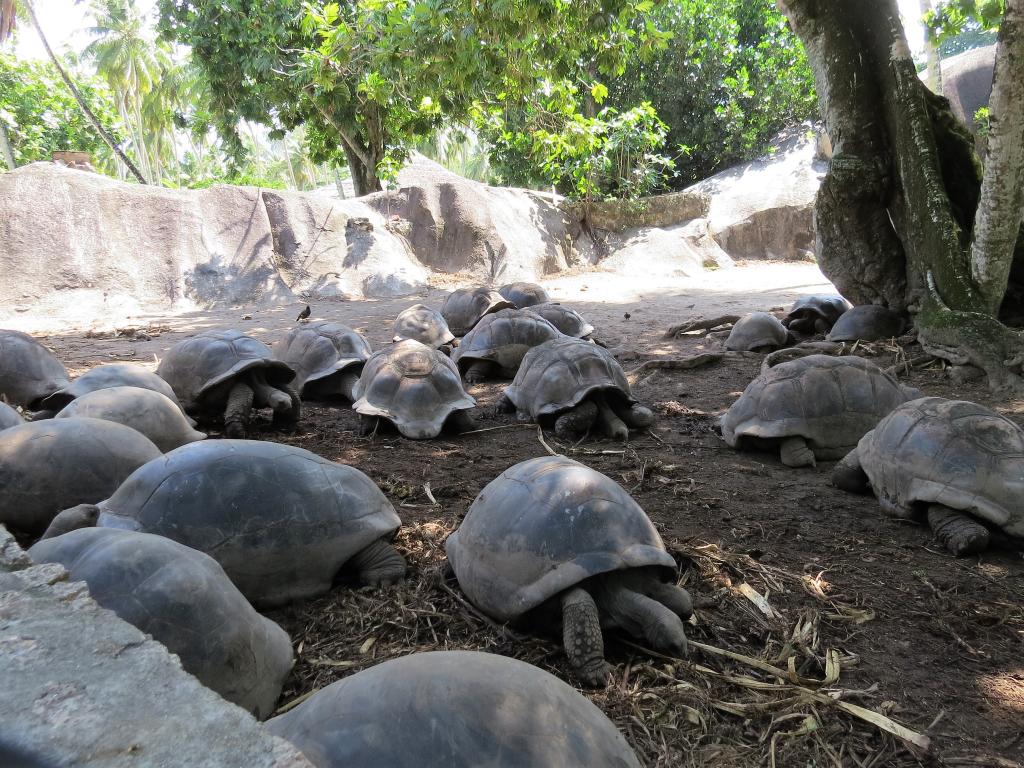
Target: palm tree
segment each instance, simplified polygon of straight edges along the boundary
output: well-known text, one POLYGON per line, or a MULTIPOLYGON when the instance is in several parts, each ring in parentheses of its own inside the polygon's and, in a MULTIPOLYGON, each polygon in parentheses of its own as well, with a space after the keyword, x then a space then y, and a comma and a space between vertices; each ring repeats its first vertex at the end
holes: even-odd
MULTIPOLYGON (((146 184, 146 179, 122 150, 89 107, 79 90, 51 48, 39 23, 30 0, 20 0, 20 5, 27 14, 44 47, 54 66, 69 89, 83 113, 103 140, 141 183, 146 184)), ((15 0, 0 0, 0 43, 4 42, 13 29, 16 17, 16 9, 15 0)))

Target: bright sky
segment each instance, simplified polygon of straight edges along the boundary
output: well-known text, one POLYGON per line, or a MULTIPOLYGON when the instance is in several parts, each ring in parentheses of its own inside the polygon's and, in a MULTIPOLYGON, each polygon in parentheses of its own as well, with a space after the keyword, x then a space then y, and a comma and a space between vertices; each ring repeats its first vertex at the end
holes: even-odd
MULTIPOLYGON (((90 41, 84 30, 94 24, 83 0, 36 0, 35 7, 43 30, 55 51, 59 53, 69 47, 74 50, 81 50, 90 41)), ((923 46, 923 32, 916 22, 920 15, 920 0, 898 0, 911 48, 915 53, 923 46)), ((27 23, 19 22, 19 30, 15 52, 20 59, 45 58, 46 54, 37 36, 27 23)), ((140 7, 152 12, 156 5, 156 0, 137 0, 140 7)))

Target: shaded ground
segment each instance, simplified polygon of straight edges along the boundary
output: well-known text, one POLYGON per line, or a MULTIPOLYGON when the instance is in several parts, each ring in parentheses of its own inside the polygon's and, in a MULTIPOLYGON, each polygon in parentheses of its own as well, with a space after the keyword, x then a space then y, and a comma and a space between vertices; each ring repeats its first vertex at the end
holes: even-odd
MULTIPOLYGON (((690 639, 749 657, 744 661, 696 648, 687 662, 653 657, 622 641, 609 642, 608 657, 617 665, 615 684, 587 694, 617 721, 646 765, 787 766, 1018 765, 1024 750, 1024 559, 1008 551, 955 560, 939 548, 925 528, 882 517, 875 500, 842 494, 827 482, 831 464, 793 471, 768 454, 738 454, 725 446, 712 427, 758 371, 760 360, 750 356, 691 371, 660 370, 639 380, 634 393, 660 414, 656 428, 625 446, 599 441, 564 446, 547 434, 548 445, 607 474, 627 488, 655 522, 680 564, 680 578, 699 601, 690 639), (885 715, 934 740, 931 756, 837 708, 835 698, 885 715), (750 587, 766 599, 767 608, 749 599, 750 587)), ((572 680, 557 642, 493 626, 465 604, 443 568, 443 542, 483 486, 511 464, 546 453, 536 431, 493 411, 503 384, 491 383, 470 389, 480 402, 479 427, 490 431, 417 443, 386 434, 360 439, 351 410, 313 403, 306 408, 302 431, 293 435, 261 434, 361 468, 381 486, 405 521, 398 541, 411 563, 410 579, 403 586, 386 590, 344 590, 273 615, 292 635, 300 659, 282 700, 284 706, 346 674, 396 655, 435 648, 476 648, 520 657, 572 680)), ((664 329, 692 317, 771 308, 824 287, 813 266, 789 264, 739 268, 676 286, 645 286, 644 278, 586 274, 550 281, 552 293, 586 314, 629 371, 647 358, 692 355, 705 343, 699 336, 666 341, 664 329)), ((242 321, 242 311, 145 321, 151 339, 94 338, 72 333, 47 340, 75 371, 113 360, 149 360, 197 328, 238 327, 270 341, 291 325, 300 305, 259 312, 242 321)), ((443 292, 419 298, 317 305, 313 316, 342 320, 366 332, 375 346, 387 340, 393 315, 417 299, 439 306, 443 292)), ((978 400, 1024 423, 1024 403, 996 402, 978 385, 955 386, 937 368, 913 370, 906 380, 929 394, 978 400)), ((866 352, 886 366, 905 350, 877 344, 866 352)))

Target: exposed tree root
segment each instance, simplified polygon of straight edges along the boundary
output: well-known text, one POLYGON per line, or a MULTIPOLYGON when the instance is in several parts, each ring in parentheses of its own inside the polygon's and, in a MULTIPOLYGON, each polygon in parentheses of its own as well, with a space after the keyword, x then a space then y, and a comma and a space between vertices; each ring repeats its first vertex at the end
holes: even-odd
POLYGON ((675 338, 680 335, 686 333, 699 330, 709 330, 725 324, 734 323, 740 319, 740 315, 724 315, 706 319, 697 319, 673 326, 671 326, 664 336, 667 338, 675 338))

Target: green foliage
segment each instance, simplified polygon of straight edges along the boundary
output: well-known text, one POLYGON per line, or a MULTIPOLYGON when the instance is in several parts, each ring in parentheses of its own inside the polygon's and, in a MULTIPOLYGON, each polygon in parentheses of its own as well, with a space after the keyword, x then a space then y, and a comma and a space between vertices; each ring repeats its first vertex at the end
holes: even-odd
POLYGON ((1005 0, 946 0, 924 15, 924 23, 932 32, 940 44, 947 39, 961 34, 972 29, 979 30, 997 30, 1005 12, 1005 0))
POLYGON ((500 168, 499 181, 530 186, 553 185, 563 194, 578 199, 598 199, 607 197, 634 198, 648 195, 663 187, 673 168, 673 160, 661 153, 668 129, 648 102, 620 113, 613 107, 605 107, 593 118, 579 112, 574 89, 565 82, 557 87, 550 87, 548 97, 538 107, 519 112, 520 126, 515 128, 506 121, 500 108, 478 113, 478 122, 492 146, 492 161, 500 168))
MULTIPOLYGON (((6 125, 16 161, 19 165, 36 161, 49 161, 53 151, 82 151, 91 153, 95 168, 109 171, 113 169, 112 153, 87 120, 52 64, 17 60, 11 54, 0 54, 0 120, 6 125)), ((78 76, 77 82, 82 94, 101 122, 116 135, 121 129, 111 93, 99 79, 78 76)))
POLYGON ((939 47, 940 58, 946 58, 969 50, 994 44, 997 36, 996 31, 989 29, 984 29, 978 22, 968 21, 964 26, 963 30, 957 33, 947 35, 940 40, 939 47))
POLYGON ((662 5, 652 21, 672 36, 667 48, 650 56, 633 55, 627 64, 623 77, 610 82, 609 104, 623 109, 648 100, 668 127, 667 148, 678 169, 674 184, 683 187, 726 167, 762 154, 778 131, 818 115, 813 76, 798 38, 791 31, 771 0, 672 0, 662 5))

